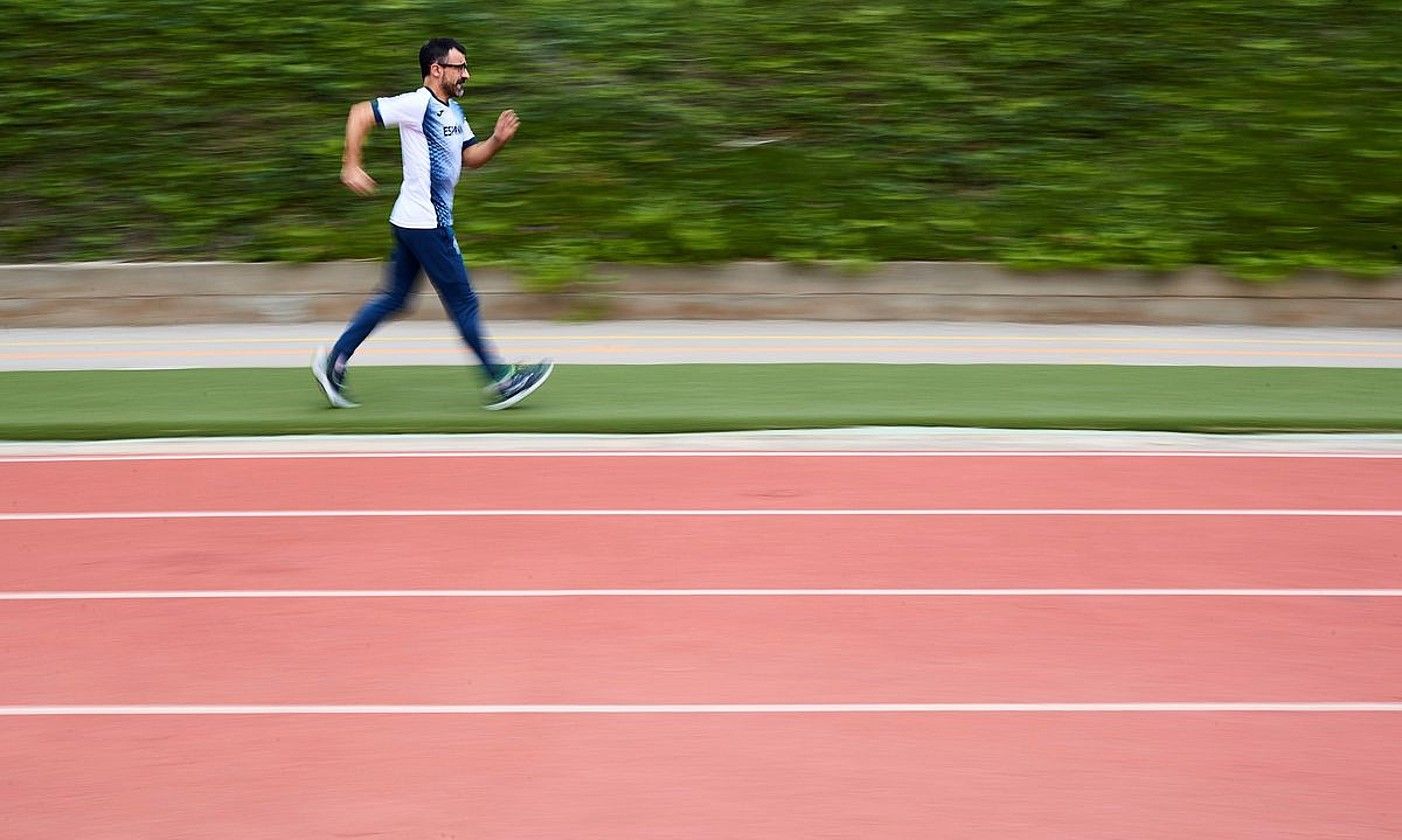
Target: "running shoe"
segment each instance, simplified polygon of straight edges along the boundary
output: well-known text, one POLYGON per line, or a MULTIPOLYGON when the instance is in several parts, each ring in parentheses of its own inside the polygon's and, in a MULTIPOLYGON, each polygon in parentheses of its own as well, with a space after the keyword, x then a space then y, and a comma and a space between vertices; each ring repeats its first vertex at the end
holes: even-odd
POLYGON ((319 386, 331 406, 335 408, 355 408, 359 405, 348 397, 345 387, 345 363, 336 364, 329 358, 324 346, 316 351, 312 365, 312 371, 319 386))
POLYGON ((487 388, 488 400, 484 407, 488 410, 498 410, 508 408, 515 405, 538 389, 546 380, 553 370, 553 363, 547 360, 537 364, 512 366, 508 373, 487 388))

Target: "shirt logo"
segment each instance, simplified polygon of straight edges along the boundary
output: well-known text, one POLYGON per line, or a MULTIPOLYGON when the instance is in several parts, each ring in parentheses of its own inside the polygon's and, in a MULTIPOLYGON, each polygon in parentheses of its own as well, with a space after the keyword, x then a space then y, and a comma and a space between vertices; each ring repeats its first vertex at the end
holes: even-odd
POLYGON ((464 132, 462 126, 451 125, 443 127, 443 137, 450 137, 454 135, 463 134, 464 132))

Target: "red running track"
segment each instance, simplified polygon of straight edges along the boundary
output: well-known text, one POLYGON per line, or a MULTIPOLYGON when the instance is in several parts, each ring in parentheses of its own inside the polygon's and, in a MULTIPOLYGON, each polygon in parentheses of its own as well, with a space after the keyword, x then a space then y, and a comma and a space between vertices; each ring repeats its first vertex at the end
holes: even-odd
POLYGON ((0 672, 6 704, 668 704, 1187 701, 1313 701, 1391 699, 1402 682, 1402 614, 1394 599, 1240 599, 974 598, 695 597, 689 598, 271 600, 48 602, 9 604, 0 614, 0 637, 28 639, 19 658, 4 657, 0 672))
POLYGON ((1338 509, 1402 507, 1399 459, 1301 458, 998 457, 820 457, 797 455, 762 457, 441 457, 43 462, 3 464, 6 481, 0 492, 0 512, 235 510, 535 509, 932 508, 1163 508, 1338 509))
POLYGON ((1402 715, 898 715, 789 716, 451 717, 74 718, 0 721, 0 814, 9 836, 39 840, 275 840, 372 837, 393 840, 454 840, 880 838, 884 840, 1185 840, 1277 840, 1284 837, 1396 840, 1398 779, 1402 777, 1402 715))
POLYGON ((1402 518, 1218 517, 955 517, 820 517, 798 520, 749 517, 440 518, 35 521, 0 523, 12 561, 0 565, 0 591, 125 589, 590 589, 626 585, 639 588, 1179 588, 1402 588, 1402 518))
MULTIPOLYGON (((608 837, 612 838, 933 837, 972 838, 1399 837, 1402 713, 1113 713, 136 717, 0 717, 0 823, 20 838, 608 837)), ((1384 701, 1402 698, 1402 598, 656 598, 0 602, 0 704, 471 703, 766 703, 1084 701, 1384 701)), ((764 518, 299 519, 0 522, 2 590, 776 587, 1397 587, 1398 518, 1232 517, 764 518)), ((1402 461, 1387 459, 1024 457, 449 458, 0 463, 0 504, 6 512, 439 508, 1402 508, 1402 461)))

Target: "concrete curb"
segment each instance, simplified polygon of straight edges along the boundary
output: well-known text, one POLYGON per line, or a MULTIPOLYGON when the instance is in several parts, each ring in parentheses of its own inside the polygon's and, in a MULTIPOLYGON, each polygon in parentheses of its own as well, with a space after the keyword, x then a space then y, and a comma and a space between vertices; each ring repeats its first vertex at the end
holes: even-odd
MULTIPOLYGON (((994 264, 905 262, 880 264, 858 274, 832 265, 807 266, 766 262, 742 262, 715 266, 597 266, 601 280, 550 293, 524 291, 509 272, 489 268, 473 270, 473 281, 488 317, 494 320, 606 319, 935 320, 1027 323, 1212 324, 1295 326, 1402 327, 1402 274, 1375 281, 1354 280, 1321 273, 1303 274, 1283 283, 1255 284, 1233 280, 1210 268, 1195 268, 1163 276, 1136 271, 1018 273, 994 264)), ((111 325, 338 322, 347 319, 379 283, 383 265, 374 260, 309 264, 261 263, 91 263, 0 266, 0 327, 85 327, 111 325)), ((407 318, 442 319, 438 304, 422 297, 407 318)))
POLYGON ((364 435, 125 439, 92 441, 0 441, 0 458, 247 457, 307 454, 383 456, 458 453, 658 453, 783 452, 1012 453, 1194 455, 1304 455, 1402 458, 1402 434, 1283 434, 1239 435, 1069 430, 1017 430, 927 427, 861 427, 855 428, 646 435, 534 435, 530 434, 364 435))

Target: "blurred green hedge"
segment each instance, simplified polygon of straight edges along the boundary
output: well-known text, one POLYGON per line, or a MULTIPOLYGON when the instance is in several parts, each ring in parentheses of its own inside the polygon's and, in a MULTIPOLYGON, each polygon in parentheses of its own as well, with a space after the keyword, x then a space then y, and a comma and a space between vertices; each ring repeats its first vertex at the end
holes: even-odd
POLYGON ((390 130, 372 135, 366 166, 383 184, 377 198, 357 200, 337 182, 345 112, 352 102, 417 87, 416 49, 428 36, 450 34, 467 44, 474 77, 462 102, 475 131, 486 136, 501 108, 516 107, 524 122, 517 140, 490 167, 464 176, 456 197, 459 234, 470 262, 524 263, 543 281, 569 278, 589 261, 846 260, 995 260, 1023 267, 1218 264, 1255 278, 1312 266, 1373 275, 1397 270, 1402 232, 1402 20, 1396 0, 1169 0, 854 0, 530 0, 463 6, 407 0, 370 2, 187 0, 0 0, 7 31, 0 45, 0 260, 96 259, 312 260, 384 256, 388 211, 398 184, 397 136, 390 130))

